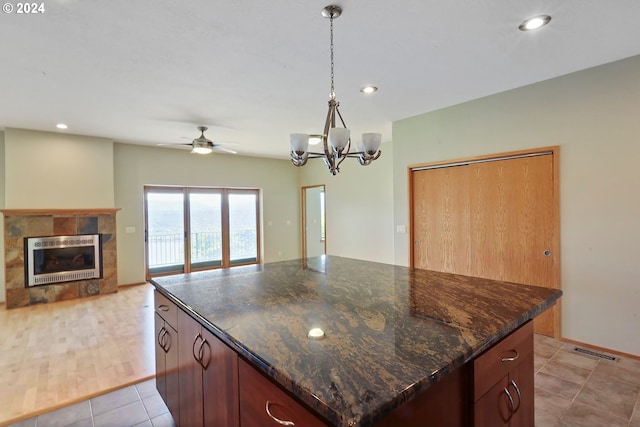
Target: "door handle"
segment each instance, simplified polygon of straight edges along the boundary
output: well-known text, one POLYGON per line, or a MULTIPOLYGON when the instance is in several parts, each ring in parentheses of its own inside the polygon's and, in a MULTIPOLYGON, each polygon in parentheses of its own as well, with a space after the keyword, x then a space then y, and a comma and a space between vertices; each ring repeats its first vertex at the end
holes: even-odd
POLYGON ((192 346, 192 354, 194 358, 194 360, 200 364, 200 359, 198 355, 196 355, 196 343, 197 343, 199 339, 203 339, 200 333, 197 333, 197 334, 194 338, 192 346))

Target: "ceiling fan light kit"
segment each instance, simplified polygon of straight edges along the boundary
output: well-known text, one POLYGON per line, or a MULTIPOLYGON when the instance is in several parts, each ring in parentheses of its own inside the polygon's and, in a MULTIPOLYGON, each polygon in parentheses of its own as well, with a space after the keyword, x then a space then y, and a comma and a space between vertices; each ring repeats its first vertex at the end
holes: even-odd
POLYGON ((339 110, 339 103, 336 99, 334 88, 334 55, 333 32, 333 21, 342 14, 342 9, 336 5, 329 5, 322 10, 322 15, 330 20, 330 57, 331 73, 330 78, 331 82, 327 116, 325 123, 323 135, 312 135, 315 137, 320 136, 323 146, 323 153, 308 151, 310 135, 301 133, 290 134, 291 154, 291 160, 294 165, 300 167, 305 165, 309 158, 323 158, 331 174, 335 176, 340 171, 339 166, 347 157, 357 158, 360 164, 364 166, 379 158, 381 154, 380 146, 381 140, 381 133, 364 133, 361 140, 356 145, 356 151, 351 152, 351 138, 350 133, 339 110), (336 116, 340 121, 342 127, 336 127, 336 116))
POLYGON ((233 150, 221 147, 222 144, 233 144, 228 142, 226 143, 223 142, 215 143, 207 138, 204 133, 208 128, 205 126, 198 126, 197 128, 202 134, 197 138, 193 139, 191 143, 187 144, 159 144, 157 145, 187 146, 191 146, 191 154, 204 154, 204 155, 212 153, 214 151, 221 151, 233 154, 237 154, 237 152, 233 150))
POLYGON ((198 126, 197 130, 201 131, 201 136, 197 138, 192 141, 192 149, 191 154, 210 154, 213 150, 213 145, 212 141, 205 137, 204 133, 208 128, 204 126, 198 126))

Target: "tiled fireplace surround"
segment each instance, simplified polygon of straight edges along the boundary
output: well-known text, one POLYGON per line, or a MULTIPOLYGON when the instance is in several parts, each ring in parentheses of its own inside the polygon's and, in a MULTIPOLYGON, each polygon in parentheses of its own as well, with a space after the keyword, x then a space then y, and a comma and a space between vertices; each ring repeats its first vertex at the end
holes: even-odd
POLYGON ((116 213, 119 209, 33 209, 27 210, 7 209, 1 211, 4 216, 4 237, 6 308, 22 307, 37 304, 81 298, 96 295, 117 292, 116 213), (103 278, 37 286, 25 288, 24 253, 24 237, 90 234, 102 233, 102 248, 103 278))

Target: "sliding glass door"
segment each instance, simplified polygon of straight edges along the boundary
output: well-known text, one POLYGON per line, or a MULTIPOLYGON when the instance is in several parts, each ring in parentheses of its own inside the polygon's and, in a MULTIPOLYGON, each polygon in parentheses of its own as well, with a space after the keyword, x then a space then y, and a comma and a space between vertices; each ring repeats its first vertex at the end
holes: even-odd
POLYGON ((206 269, 226 267, 237 265, 259 263, 259 190, 176 187, 145 187, 145 229, 147 264, 147 278, 159 275, 183 273, 206 269))
POLYGON ((257 226, 257 193, 253 192, 241 192, 230 192, 228 196, 229 210, 229 226, 230 240, 229 244, 230 260, 230 264, 247 263, 251 263, 256 262, 258 255, 257 249, 258 245, 257 226))
POLYGON ((180 273, 185 271, 185 249, 184 244, 185 228, 184 205, 184 194, 182 190, 166 188, 146 192, 146 227, 145 232, 147 255, 147 264, 149 268, 149 273, 155 274, 162 273, 180 273))
POLYGON ((222 248, 222 195, 221 191, 203 191, 193 191, 189 193, 189 202, 188 206, 189 210, 190 240, 190 260, 191 270, 206 268, 220 267, 222 264, 223 253, 222 248))

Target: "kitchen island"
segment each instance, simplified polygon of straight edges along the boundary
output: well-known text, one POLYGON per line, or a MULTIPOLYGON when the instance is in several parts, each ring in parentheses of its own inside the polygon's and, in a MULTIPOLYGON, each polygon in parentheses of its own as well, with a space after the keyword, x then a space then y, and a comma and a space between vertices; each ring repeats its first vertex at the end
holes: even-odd
MULTIPOLYGON (((473 404, 486 390, 476 384, 489 369, 474 372, 474 363, 505 342, 503 360, 517 360, 520 356, 508 340, 532 349, 531 319, 555 303, 562 291, 330 256, 313 258, 155 278, 151 282, 156 288, 156 326, 158 386, 178 425, 199 425, 188 413, 200 414, 223 397, 236 397, 215 410, 226 417, 224 422, 246 426, 256 423, 253 412, 259 409, 278 425, 292 425, 276 400, 259 395, 260 385, 253 387, 253 381, 263 381, 311 415, 310 421, 295 423, 359 426, 403 422, 412 416, 426 416, 443 411, 454 417, 452 423, 479 424, 480 416, 473 415, 473 404), (210 385, 205 372, 212 366, 223 366, 216 377, 216 390, 206 390, 210 385), (323 330, 321 338, 308 336, 315 327, 323 330), (195 396, 183 385, 198 382, 195 396), (440 400, 453 402, 453 408, 442 408, 440 400), (447 399, 430 396, 441 389, 447 399), (184 408, 191 402, 201 400, 194 408, 184 408), (183 334, 182 323, 192 328, 183 334), (252 400, 265 399, 252 408, 252 400), (178 354, 170 352, 177 346, 178 354)), ((533 411, 533 397, 526 401, 520 398, 521 390, 506 383, 507 416, 501 415, 507 426, 516 410, 533 411)), ((530 354, 531 371, 524 376, 533 384, 532 358, 530 354)), ((429 425, 427 419, 415 423, 429 425)))

